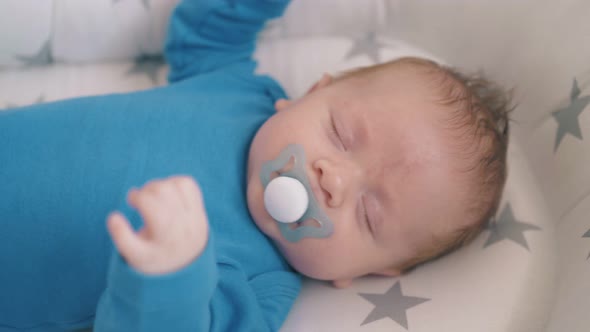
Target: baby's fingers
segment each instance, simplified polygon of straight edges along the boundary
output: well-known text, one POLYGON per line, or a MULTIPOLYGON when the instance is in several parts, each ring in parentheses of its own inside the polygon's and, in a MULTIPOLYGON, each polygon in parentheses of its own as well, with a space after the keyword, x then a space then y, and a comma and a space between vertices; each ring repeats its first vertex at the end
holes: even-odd
POLYGON ((160 236, 167 233, 169 229, 170 212, 171 210, 170 205, 178 202, 171 198, 174 193, 169 186, 163 186, 161 181, 153 181, 140 190, 136 189, 131 189, 128 193, 127 200, 130 206, 136 209, 140 215, 144 223, 144 227, 148 233, 154 236, 160 236))
POLYGON ((114 212, 109 215, 107 222, 107 227, 111 237, 119 253, 126 259, 129 264, 134 265, 134 263, 140 261, 147 249, 146 243, 136 234, 128 221, 124 216, 117 212, 114 212))
POLYGON ((198 185, 194 179, 188 176, 176 176, 169 179, 172 183, 174 183, 181 194, 180 194, 178 199, 183 202, 185 209, 192 211, 196 210, 200 211, 203 210, 203 206, 202 195, 200 189, 198 185))

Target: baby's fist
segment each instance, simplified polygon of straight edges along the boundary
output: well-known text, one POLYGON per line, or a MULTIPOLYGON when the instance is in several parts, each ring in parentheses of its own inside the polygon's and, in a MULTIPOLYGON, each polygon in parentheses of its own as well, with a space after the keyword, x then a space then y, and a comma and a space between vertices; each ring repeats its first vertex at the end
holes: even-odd
POLYGON ((122 214, 115 212, 108 217, 107 228, 119 252, 132 267, 146 274, 162 274, 174 272, 186 266, 202 253, 207 242, 208 234, 208 224, 200 189, 194 180, 187 176, 176 176, 168 178, 150 181, 141 188, 130 190, 127 197, 129 204, 137 210, 145 222, 143 226, 136 234, 128 221, 122 214))

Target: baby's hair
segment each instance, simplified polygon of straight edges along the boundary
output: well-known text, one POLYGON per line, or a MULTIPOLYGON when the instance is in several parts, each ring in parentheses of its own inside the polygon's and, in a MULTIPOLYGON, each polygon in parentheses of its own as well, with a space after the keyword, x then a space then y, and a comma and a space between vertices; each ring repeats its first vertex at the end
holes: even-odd
POLYGON ((459 157, 465 159, 468 166, 460 171, 469 174, 472 178, 472 200, 465 205, 470 221, 463 226, 441 235, 433 235, 432 245, 423 249, 411 259, 396 268, 407 271, 423 263, 443 256, 473 241, 498 210, 507 176, 507 151, 509 139, 509 114, 514 108, 512 104, 512 90, 505 90, 495 83, 485 78, 481 72, 474 74, 464 74, 454 68, 448 67, 426 59, 413 57, 406 57, 368 67, 357 68, 337 75, 336 80, 357 76, 362 76, 399 66, 414 69, 428 77, 433 84, 437 97, 437 102, 451 110, 450 114, 445 123, 450 132, 461 145, 457 150, 459 157))

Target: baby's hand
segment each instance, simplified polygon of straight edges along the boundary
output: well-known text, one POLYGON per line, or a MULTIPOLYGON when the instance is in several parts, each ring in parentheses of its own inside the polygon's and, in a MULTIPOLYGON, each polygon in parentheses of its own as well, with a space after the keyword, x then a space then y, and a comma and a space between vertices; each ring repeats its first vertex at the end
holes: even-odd
POLYGON ((146 274, 163 274, 173 272, 182 268, 199 256, 204 249, 208 239, 208 223, 199 187, 192 178, 185 176, 177 176, 164 179, 151 181, 139 189, 131 189, 127 198, 130 205, 138 210, 144 221, 144 225, 136 234, 128 221, 122 214, 115 212, 109 215, 107 222, 107 228, 119 252, 132 267, 146 274))

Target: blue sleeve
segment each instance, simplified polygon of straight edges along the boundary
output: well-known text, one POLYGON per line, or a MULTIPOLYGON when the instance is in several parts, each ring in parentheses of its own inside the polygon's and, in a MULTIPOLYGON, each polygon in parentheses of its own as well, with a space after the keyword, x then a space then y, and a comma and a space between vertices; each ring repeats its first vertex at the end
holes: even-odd
POLYGON ((94 325, 94 332, 136 331, 141 332, 181 331, 275 331, 279 330, 299 292, 301 281, 299 276, 294 273, 286 271, 267 272, 249 280, 237 264, 215 263, 212 241, 209 241, 206 248, 199 258, 183 269, 174 273, 158 276, 145 275, 127 265, 120 255, 115 253, 111 261, 107 287, 100 299, 94 325))
POLYGON ((157 276, 144 274, 130 267, 117 252, 113 253, 109 268, 107 287, 99 300, 93 330, 94 332, 137 331, 208 331, 211 316, 209 306, 215 289, 219 280, 217 267, 215 263, 211 237, 203 253, 188 266, 176 272, 157 276))
POLYGON ((266 20, 281 16, 290 0, 184 0, 175 10, 171 18, 165 48, 165 56, 170 66, 170 72, 168 78, 170 83, 181 80, 201 73, 215 70, 235 63, 244 62, 254 63, 251 57, 255 47, 258 32, 263 28, 266 20))

